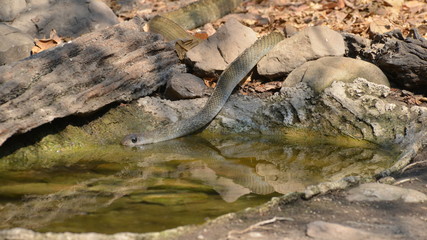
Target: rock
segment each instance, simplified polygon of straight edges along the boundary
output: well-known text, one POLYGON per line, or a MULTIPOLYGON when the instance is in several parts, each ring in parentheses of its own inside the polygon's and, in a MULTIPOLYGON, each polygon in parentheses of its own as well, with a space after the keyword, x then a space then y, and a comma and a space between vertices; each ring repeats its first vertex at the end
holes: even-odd
POLYGON ((362 230, 346 226, 340 224, 332 223, 321 221, 315 221, 307 224, 307 235, 317 240, 327 240, 331 239, 338 240, 376 240, 389 239, 389 236, 381 235, 372 233, 362 230))
POLYGON ((390 86, 386 76, 384 74, 380 69, 371 63, 355 59, 343 57, 325 57, 314 61, 307 62, 293 71, 285 80, 282 85, 282 88, 295 86, 298 82, 304 82, 317 93, 321 92, 335 81, 352 82, 357 78, 363 78, 377 84, 381 84, 386 86, 390 86))
POLYGON ((182 73, 180 74, 175 74, 168 82, 166 87, 165 94, 166 98, 173 100, 184 99, 189 99, 201 97, 205 94, 206 86, 201 78, 200 78, 188 73, 182 73))
POLYGON ((13 21, 18 14, 21 12, 26 8, 26 1, 24 0, 0 0, 0 7, 1 5, 0 12, 0 21, 13 21))
POLYGON ((34 37, 43 38, 49 35, 51 30, 55 29, 59 36, 73 37, 74 38, 86 33, 91 32, 95 30, 104 28, 118 23, 118 19, 110 8, 104 3, 98 0, 80 0, 76 1, 60 0, 49 1, 45 0, 29 0, 27 4, 26 9, 19 14, 10 25, 24 32, 29 34, 34 37))
POLYGON ((34 45, 33 39, 30 35, 23 33, 17 29, 9 26, 5 24, 0 23, 0 65, 7 64, 30 56, 31 49, 34 45))
POLYGON ((230 19, 213 35, 199 45, 187 52, 186 60, 193 67, 195 72, 203 76, 216 76, 221 72, 243 51, 254 43, 257 39, 255 32, 251 29, 241 24, 236 19, 230 19))
POLYGON ((342 56, 345 52, 345 47, 343 37, 338 33, 326 27, 320 26, 307 28, 291 37, 284 40, 275 47, 258 63, 257 68, 259 74, 271 78, 283 77, 290 73, 293 70, 308 61, 317 59, 326 56, 342 56))
POLYGON ((297 28, 290 24, 285 24, 284 31, 285 37, 289 38, 290 37, 298 33, 298 32, 297 28))
POLYGON ((421 202, 427 201, 427 195, 418 191, 411 189, 407 189, 395 186, 385 184, 375 183, 367 183, 359 186, 350 190, 346 200, 353 201, 390 201, 401 200, 412 203, 421 202))

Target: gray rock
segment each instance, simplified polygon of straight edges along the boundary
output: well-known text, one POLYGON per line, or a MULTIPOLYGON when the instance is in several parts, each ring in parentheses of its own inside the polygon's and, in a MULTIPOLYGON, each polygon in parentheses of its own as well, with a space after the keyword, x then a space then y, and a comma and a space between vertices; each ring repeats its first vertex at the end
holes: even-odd
POLYGON ((2 65, 16 61, 30 56, 30 52, 34 44, 32 37, 30 35, 23 33, 17 29, 9 26, 5 24, 0 23, 0 65, 2 65))
POLYGON ((0 0, 0 7, 1 5, 0 12, 0 21, 11 21, 17 17, 19 13, 23 11, 26 7, 26 1, 24 0, 0 0))
POLYGON ((188 73, 175 74, 168 82, 165 91, 165 96, 169 99, 173 100, 182 99, 189 99, 201 97, 205 94, 206 86, 201 78, 188 73))
POLYGON ((222 71, 243 51, 254 43, 257 39, 255 32, 251 29, 241 24, 236 19, 230 19, 212 36, 188 52, 186 56, 186 61, 190 63, 193 66, 196 73, 202 75, 214 76, 219 74, 222 71))
POLYGON ((307 224, 307 235, 317 240, 328 240, 332 239, 337 240, 377 240, 390 239, 391 236, 382 235, 369 232, 359 229, 346 226, 340 224, 332 223, 321 221, 315 221, 307 224))
POLYGON ((293 70, 308 61, 317 59, 326 56, 343 56, 345 52, 345 46, 343 38, 340 34, 326 27, 320 26, 307 28, 291 37, 284 40, 275 47, 258 63, 257 68, 259 74, 265 76, 272 78, 285 76, 293 70))
POLYGON ((29 0, 27 4, 26 11, 22 11, 20 15, 14 19, 14 21, 10 25, 29 34, 34 37, 41 38, 49 36, 51 30, 55 29, 59 36, 77 37, 85 33, 110 26, 118 23, 118 19, 110 8, 104 3, 98 0, 78 0, 74 1, 62 0, 55 0, 51 1, 43 0, 29 0))
POLYGON ((314 61, 307 62, 293 71, 285 80, 282 85, 282 88, 295 86, 298 82, 304 82, 317 93, 321 92, 335 81, 352 82, 357 78, 363 78, 369 81, 377 84, 381 84, 386 86, 390 86, 386 76, 378 67, 368 62, 356 59, 341 57, 325 57, 314 61))
POLYGON ((409 202, 414 203, 427 201, 427 195, 421 192, 411 189, 407 189, 395 186, 385 184, 375 183, 367 183, 359 186, 350 190, 347 199, 350 201, 389 201, 402 200, 405 202, 409 202))

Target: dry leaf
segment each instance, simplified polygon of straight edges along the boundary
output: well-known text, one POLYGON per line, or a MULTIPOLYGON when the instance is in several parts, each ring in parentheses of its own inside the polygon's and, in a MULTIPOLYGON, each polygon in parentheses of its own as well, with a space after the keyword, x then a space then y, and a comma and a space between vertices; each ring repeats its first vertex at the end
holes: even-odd
POLYGON ((345 1, 343 0, 338 0, 337 3, 337 7, 340 9, 344 8, 346 5, 345 1))
POLYGON ((58 36, 56 30, 52 29, 50 33, 50 38, 48 39, 35 39, 35 46, 32 48, 31 53, 34 54, 41 52, 48 49, 56 46, 64 42, 62 38, 58 36))
POLYGON ((390 21, 381 17, 377 16, 372 17, 372 21, 369 26, 369 30, 373 35, 383 34, 392 30, 392 25, 390 21))
POLYGON ((385 2, 394 8, 399 9, 401 8, 404 2, 403 0, 385 0, 385 2))
POLYGON ((194 32, 194 37, 198 38, 199 39, 205 40, 209 37, 207 33, 205 32, 196 32, 195 34, 194 32))

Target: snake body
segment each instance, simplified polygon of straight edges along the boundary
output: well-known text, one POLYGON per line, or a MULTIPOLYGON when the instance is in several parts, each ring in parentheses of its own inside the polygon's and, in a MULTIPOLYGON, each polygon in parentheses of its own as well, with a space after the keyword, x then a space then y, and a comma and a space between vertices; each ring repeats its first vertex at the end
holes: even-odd
MULTIPOLYGON (((251 70, 265 54, 279 42, 283 40, 283 34, 274 32, 259 39, 250 47, 244 51, 226 68, 219 78, 216 88, 204 107, 196 114, 190 118, 175 122, 161 128, 137 134, 129 134, 123 139, 122 144, 128 146, 135 146, 159 142, 181 137, 195 132, 208 124, 217 115, 224 105, 235 87, 251 70)), ((176 35, 179 30, 172 30, 169 28, 165 30, 167 36, 176 35)), ((151 26, 162 26, 162 23, 155 23, 151 26)), ((203 0, 200 2, 215 2, 211 0, 203 0)), ((229 1, 219 0, 217 2, 227 2, 229 1)), ((240 1, 230 1, 233 2, 242 2, 240 1)), ((163 25, 164 29, 167 26, 163 25)), ((190 24, 190 27, 194 26, 190 24)))

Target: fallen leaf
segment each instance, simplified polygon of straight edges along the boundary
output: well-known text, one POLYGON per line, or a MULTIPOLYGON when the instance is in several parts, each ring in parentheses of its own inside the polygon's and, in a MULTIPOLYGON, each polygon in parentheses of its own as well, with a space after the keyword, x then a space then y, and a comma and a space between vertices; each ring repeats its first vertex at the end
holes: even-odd
POLYGON ((31 52, 32 54, 36 54, 43 51, 56 46, 64 42, 63 38, 62 38, 58 36, 56 30, 52 29, 50 33, 50 38, 46 39, 35 39, 35 45, 32 49, 31 52))
POLYGON ((199 39, 205 40, 209 37, 207 33, 205 32, 197 32, 193 34, 195 35, 194 36, 199 39))
POLYGON ((369 26, 369 32, 375 35, 383 34, 392 30, 392 23, 388 20, 378 16, 376 16, 372 17, 372 20, 369 26))
POLYGON ((399 9, 401 8, 404 2, 403 0, 385 0, 385 2, 394 8, 399 9))

